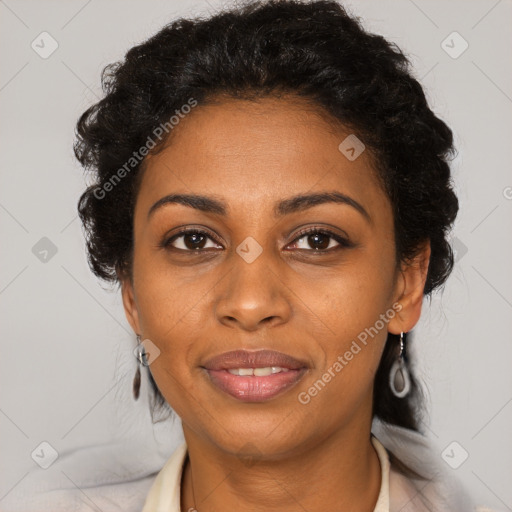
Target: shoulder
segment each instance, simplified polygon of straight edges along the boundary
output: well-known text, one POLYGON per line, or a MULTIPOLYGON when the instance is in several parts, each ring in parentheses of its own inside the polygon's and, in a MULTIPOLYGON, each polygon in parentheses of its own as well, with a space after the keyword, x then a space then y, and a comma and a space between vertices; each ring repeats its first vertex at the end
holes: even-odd
POLYGON ((476 506, 472 501, 470 496, 459 480, 442 465, 442 460, 435 447, 423 434, 375 420, 372 426, 372 433, 381 443, 389 454, 391 459, 396 458, 424 478, 418 479, 410 475, 405 475, 395 464, 391 463, 388 476, 389 482, 390 512, 400 511, 405 512, 451 512, 455 510, 459 512, 494 512, 490 509, 476 506))

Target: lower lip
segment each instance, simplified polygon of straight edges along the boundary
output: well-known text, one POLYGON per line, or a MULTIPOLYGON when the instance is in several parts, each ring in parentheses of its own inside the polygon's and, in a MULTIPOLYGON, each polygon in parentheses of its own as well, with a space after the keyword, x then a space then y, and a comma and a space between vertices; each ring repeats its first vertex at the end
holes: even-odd
POLYGON ((302 378, 306 371, 306 368, 294 370, 291 369, 287 372, 281 372, 265 376, 242 376, 234 375, 225 370, 206 370, 210 377, 211 382, 221 390, 235 398, 241 401, 248 402, 262 402, 271 399, 287 390, 293 386, 302 378))

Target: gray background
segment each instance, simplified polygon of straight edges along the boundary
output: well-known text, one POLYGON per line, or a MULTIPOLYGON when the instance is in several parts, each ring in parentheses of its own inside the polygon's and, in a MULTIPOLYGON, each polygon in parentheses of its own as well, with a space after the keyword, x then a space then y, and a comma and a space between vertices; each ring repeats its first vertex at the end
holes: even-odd
MULTIPOLYGON (((101 96, 99 81, 101 69, 179 15, 210 14, 222 4, 214 1, 6 1, 0 1, 0 126, 1 152, 0 224, 2 236, 2 263, 0 267, 1 335, 0 437, 1 465, 0 500, 14 489, 36 465, 29 454, 45 440, 60 452, 127 439, 140 449, 154 451, 163 462, 181 438, 179 423, 164 422, 152 428, 144 385, 139 403, 131 399, 131 383, 136 368, 135 337, 124 316, 120 296, 101 283, 89 272, 76 204, 86 182, 72 152, 74 126, 79 115, 101 96), (56 51, 44 60, 30 45, 45 30, 59 43, 56 51), (40 251, 53 245, 57 252, 46 256, 40 251)), ((425 86, 431 107, 454 131, 459 154, 452 164, 461 210, 453 233, 458 263, 443 292, 435 294, 431 304, 427 302, 415 338, 418 371, 428 393, 431 421, 424 427, 441 453, 455 440, 449 451, 453 465, 470 455, 455 471, 477 501, 502 510, 512 510, 512 340, 512 228, 512 85, 510 64, 512 1, 456 1, 345 1, 351 11, 362 18, 366 27, 393 40, 411 57, 417 77, 425 86), (457 58, 451 58, 441 43, 456 30, 470 46, 457 58)), ((452 53, 461 48, 462 40, 448 38, 452 53)))

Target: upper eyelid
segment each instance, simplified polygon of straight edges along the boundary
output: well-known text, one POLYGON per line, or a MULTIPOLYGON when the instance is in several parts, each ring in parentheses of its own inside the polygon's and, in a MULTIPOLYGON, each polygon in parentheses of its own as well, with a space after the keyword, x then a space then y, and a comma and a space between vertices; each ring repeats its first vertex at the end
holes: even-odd
POLYGON ((304 228, 299 230, 295 237, 292 241, 307 235, 311 233, 317 233, 315 232, 324 233, 328 235, 328 236, 349 239, 348 235, 345 233, 341 234, 336 232, 332 229, 324 227, 319 227, 311 226, 313 227, 304 228))

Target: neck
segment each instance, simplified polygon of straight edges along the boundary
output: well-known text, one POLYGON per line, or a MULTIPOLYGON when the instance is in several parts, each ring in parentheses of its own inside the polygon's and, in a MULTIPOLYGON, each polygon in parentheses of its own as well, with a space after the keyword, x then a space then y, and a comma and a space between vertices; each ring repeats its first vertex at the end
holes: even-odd
POLYGON ((184 425, 183 428, 188 449, 188 460, 182 477, 182 510, 196 510, 200 512, 219 510, 236 510, 240 512, 264 512, 270 508, 286 512, 305 510, 312 512, 330 510, 349 510, 361 512, 373 512, 379 494, 381 479, 380 463, 370 438, 370 424, 363 435, 360 428, 338 431, 321 442, 277 460, 246 460, 241 463, 240 458, 221 449, 198 436, 184 425))

